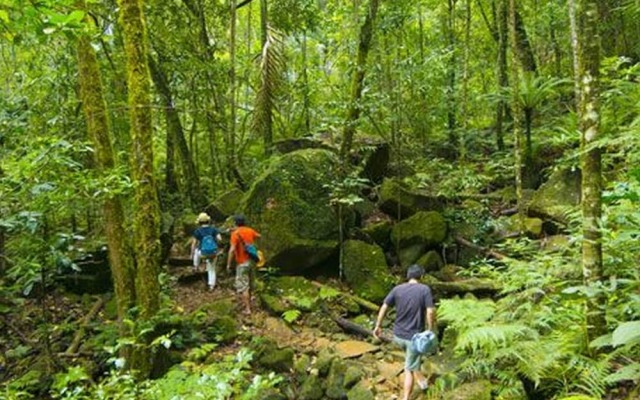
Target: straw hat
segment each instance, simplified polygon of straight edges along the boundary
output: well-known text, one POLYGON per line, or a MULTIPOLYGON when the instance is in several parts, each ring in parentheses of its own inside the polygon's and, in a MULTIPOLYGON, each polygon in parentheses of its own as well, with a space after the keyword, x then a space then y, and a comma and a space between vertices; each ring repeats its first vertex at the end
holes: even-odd
POLYGON ((197 223, 201 223, 210 222, 211 218, 210 217, 207 213, 203 212, 204 213, 200 213, 197 218, 197 223))

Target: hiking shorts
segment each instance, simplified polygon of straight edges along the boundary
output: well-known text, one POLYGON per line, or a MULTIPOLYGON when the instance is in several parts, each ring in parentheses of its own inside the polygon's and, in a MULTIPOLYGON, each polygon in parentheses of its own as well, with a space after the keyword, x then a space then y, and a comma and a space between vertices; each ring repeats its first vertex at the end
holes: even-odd
POLYGON ((246 262, 236 266, 236 271, 235 286, 237 293, 244 293, 250 289, 250 276, 251 262, 246 262))
POLYGON ((411 347, 411 341, 394 336, 393 341, 396 344, 405 351, 405 370, 412 371, 419 371, 421 366, 421 355, 418 353, 413 351, 411 347))

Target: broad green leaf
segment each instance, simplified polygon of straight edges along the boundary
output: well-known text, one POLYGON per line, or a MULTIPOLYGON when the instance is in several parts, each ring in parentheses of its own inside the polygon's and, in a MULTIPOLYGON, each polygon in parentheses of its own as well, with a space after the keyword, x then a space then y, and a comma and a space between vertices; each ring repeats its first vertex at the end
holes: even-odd
POLYGON ((4 21, 3 22, 8 24, 9 22, 9 16, 6 10, 0 10, 0 21, 4 21))
POLYGON ((636 342, 640 342, 640 321, 631 321, 620 324, 613 333, 612 338, 612 345, 616 347, 636 342))

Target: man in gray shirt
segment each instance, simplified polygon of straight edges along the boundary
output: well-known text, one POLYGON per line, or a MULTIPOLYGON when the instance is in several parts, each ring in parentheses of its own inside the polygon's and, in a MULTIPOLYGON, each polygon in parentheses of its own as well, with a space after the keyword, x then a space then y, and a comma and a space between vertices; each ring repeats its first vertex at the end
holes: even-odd
POLYGON ((394 325, 394 342, 406 351, 405 360, 404 400, 409 400, 413 387, 414 379, 422 391, 427 389, 427 381, 420 371, 421 362, 420 355, 411 348, 411 339, 413 335, 425 330, 425 319, 428 330, 434 331, 435 327, 435 309, 430 287, 418 282, 424 274, 424 269, 417 265, 413 265, 408 268, 407 275, 408 282, 398 285, 392 289, 385 299, 380 309, 374 331, 374 336, 379 337, 382 332, 381 325, 389 307, 396 307, 396 317, 394 325))

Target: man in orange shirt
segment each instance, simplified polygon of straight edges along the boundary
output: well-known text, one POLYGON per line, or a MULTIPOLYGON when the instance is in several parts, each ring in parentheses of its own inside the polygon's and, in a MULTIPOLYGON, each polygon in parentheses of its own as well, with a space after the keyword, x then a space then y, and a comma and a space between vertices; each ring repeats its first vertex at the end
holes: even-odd
POLYGON ((256 239, 260 238, 260 234, 251 228, 245 225, 245 218, 241 214, 234 217, 235 228, 232 232, 230 238, 230 247, 227 264, 227 270, 231 270, 231 263, 235 258, 236 266, 236 270, 235 287, 238 294, 244 307, 244 315, 251 315, 251 303, 250 280, 251 260, 244 246, 253 244, 256 239))

